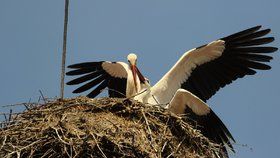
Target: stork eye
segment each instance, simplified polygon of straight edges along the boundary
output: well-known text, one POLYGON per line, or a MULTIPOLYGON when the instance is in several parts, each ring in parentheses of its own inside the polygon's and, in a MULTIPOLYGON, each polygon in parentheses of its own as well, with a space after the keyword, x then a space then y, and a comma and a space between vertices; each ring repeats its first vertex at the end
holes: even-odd
POLYGON ((149 83, 150 83, 149 79, 145 78, 145 80, 149 83))

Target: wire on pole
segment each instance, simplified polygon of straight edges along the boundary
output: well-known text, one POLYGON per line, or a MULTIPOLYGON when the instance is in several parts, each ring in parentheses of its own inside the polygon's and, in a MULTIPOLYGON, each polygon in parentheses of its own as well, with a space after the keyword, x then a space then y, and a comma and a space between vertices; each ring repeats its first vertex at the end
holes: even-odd
POLYGON ((66 50, 67 46, 66 48, 67 40, 67 34, 68 18, 68 12, 69 4, 69 0, 65 0, 64 20, 64 24, 63 41, 63 48, 62 57, 61 74, 60 91, 60 99, 63 99, 64 97, 64 86, 65 74, 65 70, 66 54, 66 50))

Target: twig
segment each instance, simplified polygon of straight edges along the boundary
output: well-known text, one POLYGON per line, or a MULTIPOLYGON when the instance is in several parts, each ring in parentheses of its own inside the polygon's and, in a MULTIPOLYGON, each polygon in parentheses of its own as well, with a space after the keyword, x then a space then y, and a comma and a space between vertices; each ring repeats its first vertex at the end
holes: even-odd
MULTIPOLYGON (((67 146, 64 146, 64 150, 68 157, 71 158, 72 158, 72 154, 69 154, 67 150, 67 146)), ((70 148, 71 148, 71 147, 70 146, 70 148)))
POLYGON ((37 102, 39 103, 41 101, 41 97, 40 95, 37 102))
POLYGON ((51 128, 54 129, 60 141, 64 143, 65 144, 70 145, 70 144, 62 139, 59 134, 57 129, 53 127, 51 128))
POLYGON ((140 95, 148 90, 146 89, 144 90, 143 91, 131 96, 126 98, 126 99, 130 99, 135 97, 136 96, 140 95))
POLYGON ((49 149, 50 150, 46 150, 48 151, 44 153, 41 157, 42 158, 46 157, 50 152, 51 154, 51 150, 49 149))
POLYGON ((169 153, 171 154, 167 156, 167 158, 171 157, 173 154, 177 152, 181 145, 184 141, 186 138, 184 136, 184 138, 178 145, 175 150, 171 153, 169 153))
POLYGON ((169 141, 165 141, 163 146, 161 152, 163 152, 168 142, 169 141))
POLYGON ((30 109, 27 103, 23 103, 24 107, 25 105, 26 110, 30 110, 30 109))
POLYGON ((14 151, 8 154, 6 157, 9 158, 15 153, 17 154, 17 157, 20 157, 20 151, 21 151, 32 146, 42 140, 38 140, 34 142, 24 147, 23 147, 16 151, 14 151))
POLYGON ((101 92, 105 90, 112 91, 113 91, 123 96, 124 97, 126 97, 126 95, 121 92, 114 89, 106 88, 101 91, 101 92))
POLYGON ((107 157, 100 147, 99 146, 99 145, 95 136, 93 136, 95 135, 90 132, 90 136, 91 134, 94 139, 97 146, 101 153, 104 158, 108 158, 107 157))
POLYGON ((143 110, 142 108, 141 111, 143 116, 148 129, 151 141, 150 142, 151 147, 152 146, 156 153, 157 153, 157 149, 153 147, 155 146, 152 145, 153 140, 152 133, 147 119, 143 110))
POLYGON ((14 104, 2 105, 2 107, 6 107, 15 106, 23 105, 25 103, 16 103, 18 104, 14 104))
POLYGON ((45 104, 46 103, 47 103, 45 98, 41 90, 39 90, 39 92, 45 104))
POLYGON ((4 139, 0 148, 0 152, 4 146, 5 146, 7 137, 5 134, 4 139))
POLYGON ((12 109, 10 109, 9 117, 8 121, 11 122, 12 118, 12 109))
POLYGON ((5 120, 5 122, 9 122, 8 121, 6 114, 8 113, 3 113, 5 120))
POLYGON ((152 134, 150 133, 152 133, 150 128, 149 125, 148 121, 143 110, 141 109, 142 114, 144 118, 146 124, 148 128, 149 133, 151 137, 151 141, 152 139, 152 134))
POLYGON ((61 71, 61 75, 60 92, 60 99, 63 99, 64 97, 64 88, 65 72, 65 67, 66 57, 67 35, 68 18, 68 12, 69 4, 69 0, 65 0, 65 9, 64 24, 63 41, 63 47, 62 60, 61 71))

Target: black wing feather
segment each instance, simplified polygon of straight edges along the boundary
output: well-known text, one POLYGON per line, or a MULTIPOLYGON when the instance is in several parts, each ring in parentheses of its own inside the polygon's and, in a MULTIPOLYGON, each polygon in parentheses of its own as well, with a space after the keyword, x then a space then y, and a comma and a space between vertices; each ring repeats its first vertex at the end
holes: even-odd
POLYGON ((105 79, 102 83, 91 92, 87 95, 87 97, 92 98, 94 98, 102 92, 102 90, 103 90, 107 87, 109 80, 107 79, 105 79))
POLYGON ((250 34, 246 36, 244 36, 238 39, 240 41, 245 41, 243 42, 248 41, 252 39, 264 36, 268 34, 271 30, 269 29, 264 29, 266 30, 262 30, 255 33, 254 34, 250 34))
POLYGON ((266 62, 268 62, 273 59, 271 56, 263 55, 249 54, 239 54, 239 58, 240 57, 244 59, 247 59, 255 61, 266 62))
POLYGON ((208 114, 200 116, 195 114, 187 105, 185 110, 186 116, 187 121, 191 123, 196 129, 200 130, 202 134, 212 141, 218 144, 222 145, 222 152, 218 155, 223 158, 228 158, 228 153, 226 147, 227 146, 229 147, 231 151, 235 152, 232 145, 232 142, 236 142, 235 141, 233 137, 227 128, 224 124, 214 112, 210 109, 210 111, 208 114))
POLYGON ((218 58, 207 63, 203 64, 199 66, 194 69, 191 75, 180 87, 189 91, 204 101, 206 101, 218 91, 218 90, 226 85, 231 83, 238 78, 242 78, 246 75, 252 75, 256 73, 255 69, 256 70, 269 70, 271 67, 265 63, 269 62, 273 57, 263 54, 269 53, 273 53, 279 49, 275 47, 265 46, 262 45, 270 43, 275 39, 272 37, 262 37, 268 34, 271 30, 270 29, 260 30, 262 26, 257 26, 220 39, 225 41, 225 49, 222 55, 218 58), (208 84, 207 86, 205 83, 206 81, 208 84))
POLYGON ((242 54, 243 52, 243 54, 252 53, 272 53, 278 50, 278 48, 274 47, 245 47, 241 48, 237 47, 238 48, 231 48, 231 52, 234 53, 238 53, 242 54))
POLYGON ((127 79, 125 78, 111 78, 108 84, 109 92, 108 92, 110 97, 119 98, 125 98, 126 96, 126 89, 127 79), (124 85, 126 86, 123 86, 124 85))
POLYGON ((67 67, 70 68, 74 69, 81 68, 79 69, 86 68, 84 69, 89 68, 101 69, 101 66, 104 61, 99 61, 101 62, 85 62, 76 64, 70 65, 67 67))
POLYGON ((274 38, 272 37, 268 37, 266 38, 261 38, 253 40, 243 41, 239 41, 231 43, 230 43, 226 46, 231 47, 235 47, 246 46, 250 46, 261 45, 270 43, 274 41, 274 38))
POLYGON ((88 68, 81 68, 67 72, 66 75, 71 76, 77 75, 81 75, 93 72, 97 69, 95 68, 90 67, 88 68))
POLYGON ((73 93, 81 93, 88 90, 93 87, 99 84, 106 79, 107 79, 108 75, 106 74, 102 75, 101 75, 93 80, 87 83, 73 91, 73 93))
POLYGON ((105 71, 103 70, 98 70, 100 71, 95 71, 91 73, 75 79, 68 82, 67 81, 67 85, 74 85, 82 83, 93 79, 94 78, 103 74, 105 74, 105 71))
POLYGON ((86 96, 93 98, 100 94, 102 90, 108 87, 108 92, 110 97, 125 97, 126 89, 126 78, 120 78, 114 77, 112 76, 103 69, 102 64, 105 61, 102 61, 98 62, 87 62, 70 65, 69 64, 68 68, 74 69, 66 73, 66 75, 71 76, 81 75, 77 78, 70 81, 65 84, 70 85, 75 85, 85 83, 85 84, 79 87, 72 92, 74 93, 81 93, 91 89, 91 88, 95 88, 86 96))
POLYGON ((250 34, 254 33, 259 30, 262 26, 255 26, 255 27, 247 29, 243 31, 241 31, 237 33, 233 34, 223 38, 221 38, 222 40, 230 42, 231 41, 235 40, 239 38, 241 38, 250 34))

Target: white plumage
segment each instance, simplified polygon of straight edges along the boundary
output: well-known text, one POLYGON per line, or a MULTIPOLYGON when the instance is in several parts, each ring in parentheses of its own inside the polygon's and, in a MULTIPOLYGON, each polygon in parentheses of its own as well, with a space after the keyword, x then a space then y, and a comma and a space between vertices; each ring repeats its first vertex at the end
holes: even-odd
POLYGON ((154 104, 161 104, 161 105, 169 103, 176 92, 181 86, 181 84, 187 80, 193 70, 194 69, 198 66, 215 59, 219 57, 222 53, 225 47, 224 46, 224 41, 220 40, 216 40, 218 41, 214 41, 203 47, 198 49, 193 49, 186 52, 168 72, 148 91, 147 92, 135 97, 135 99, 141 102, 146 102, 141 98, 147 98, 146 94, 147 95, 149 96, 148 101, 147 103, 154 104))
POLYGON ((188 91, 183 89, 178 89, 169 104, 167 105, 167 109, 174 113, 179 114, 185 114, 186 107, 188 107, 196 114, 200 116, 205 115, 207 115, 210 111, 210 109, 208 105, 200 99, 188 91), (179 105, 186 105, 184 106, 177 106, 179 105))
POLYGON ((239 78, 249 75, 254 75, 257 70, 268 70, 271 66, 264 64, 273 58, 266 53, 271 53, 277 51, 276 47, 262 46, 271 42, 275 39, 272 37, 264 37, 272 30, 268 29, 260 30, 261 26, 257 26, 252 28, 239 32, 212 42, 206 45, 192 49, 183 54, 182 56, 174 65, 154 86, 150 86, 146 78, 140 72, 137 67, 137 57, 134 53, 127 56, 129 64, 121 62, 90 62, 71 65, 68 67, 75 70, 68 71, 67 75, 84 75, 67 83, 71 85, 86 83, 72 92, 76 93, 80 93, 88 90, 96 86, 96 88, 87 96, 93 98, 99 94, 104 88, 109 87, 109 97, 129 97, 134 96, 134 99, 144 103, 155 105, 160 105, 172 112, 176 114, 184 114, 188 115, 187 119, 195 125, 207 137, 211 140, 219 144, 223 144, 222 153, 219 157, 228 157, 227 151, 225 146, 228 146, 234 152, 232 144, 234 139, 224 124, 205 102, 221 88, 239 78))

